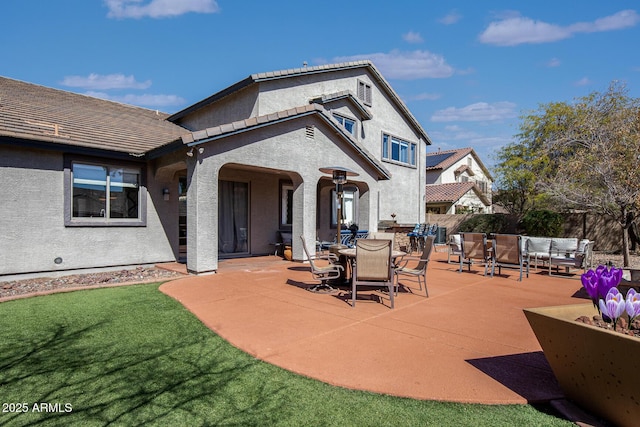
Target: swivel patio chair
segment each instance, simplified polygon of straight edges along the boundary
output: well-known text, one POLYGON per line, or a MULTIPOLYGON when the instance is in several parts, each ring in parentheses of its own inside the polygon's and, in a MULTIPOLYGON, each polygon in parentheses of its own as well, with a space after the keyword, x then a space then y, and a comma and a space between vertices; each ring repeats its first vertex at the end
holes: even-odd
POLYGON ((356 252, 355 261, 352 271, 352 307, 355 307, 358 286, 368 286, 387 287, 390 299, 390 307, 394 309, 394 274, 392 266, 392 244, 391 240, 385 239, 361 239, 356 241, 356 252))
POLYGON ((395 269, 397 288, 399 285, 400 275, 416 277, 421 291, 422 289, 422 282, 424 282, 425 292, 426 296, 429 297, 427 288, 426 277, 427 269, 431 254, 434 244, 435 236, 431 235, 426 237, 423 251, 421 257, 404 256, 401 261, 403 264, 397 266, 395 269), (409 263, 414 264, 416 260, 418 264, 411 267, 408 266, 409 263))
POLYGON ((339 263, 339 259, 335 254, 330 253, 319 255, 310 255, 304 238, 301 234, 300 238, 302 242, 304 251, 308 259, 311 271, 312 277, 321 283, 308 289, 316 292, 321 290, 325 290, 329 291, 335 289, 327 282, 330 280, 335 280, 343 277, 344 267, 339 263), (320 265, 316 262, 320 260, 326 261, 328 265, 320 265))

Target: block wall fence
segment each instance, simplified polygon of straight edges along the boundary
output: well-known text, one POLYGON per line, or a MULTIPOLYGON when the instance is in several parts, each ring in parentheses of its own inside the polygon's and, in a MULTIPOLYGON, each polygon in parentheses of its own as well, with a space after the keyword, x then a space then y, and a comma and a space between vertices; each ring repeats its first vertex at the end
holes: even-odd
MULTIPOLYGON (((611 253, 620 252, 622 244, 622 231, 619 225, 611 218, 600 215, 585 213, 565 213, 564 230, 560 237, 575 237, 581 239, 585 238, 594 241, 594 250, 611 253)), ((441 227, 446 227, 447 239, 449 235, 457 233, 462 222, 471 217, 483 214, 461 214, 457 215, 437 214, 427 214, 426 222, 430 224, 436 223, 441 227)), ((392 230, 396 232, 396 246, 408 246, 409 238, 405 235, 414 228, 414 224, 398 224, 388 221, 379 223, 379 229, 392 230)), ((519 234, 523 232, 518 225, 520 216, 514 215, 506 215, 508 220, 507 233, 519 234)))

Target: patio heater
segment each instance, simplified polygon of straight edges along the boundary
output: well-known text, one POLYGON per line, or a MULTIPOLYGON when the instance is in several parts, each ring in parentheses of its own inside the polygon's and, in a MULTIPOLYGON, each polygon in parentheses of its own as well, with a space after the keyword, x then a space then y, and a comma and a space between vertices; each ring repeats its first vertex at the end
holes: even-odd
POLYGON ((336 245, 340 246, 341 244, 342 210, 343 198, 343 186, 347 181, 347 176, 359 176, 356 172, 350 170, 342 167, 324 167, 319 169, 322 173, 332 174, 332 182, 336 185, 337 205, 337 222, 336 245))

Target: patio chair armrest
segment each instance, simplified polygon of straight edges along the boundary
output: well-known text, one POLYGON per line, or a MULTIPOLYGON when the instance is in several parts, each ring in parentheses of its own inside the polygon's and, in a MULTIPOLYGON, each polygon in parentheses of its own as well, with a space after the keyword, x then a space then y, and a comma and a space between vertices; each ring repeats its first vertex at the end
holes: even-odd
POLYGON ((401 268, 399 269, 405 268, 410 261, 413 261, 418 263, 424 261, 430 261, 426 259, 422 259, 421 257, 409 256, 404 256, 401 258, 399 258, 395 264, 395 268, 401 268), (403 265, 398 265, 400 264, 401 261, 403 265))
POLYGON ((332 253, 331 253, 326 254, 314 255, 313 254, 312 259, 317 260, 327 260, 333 263, 338 263, 339 259, 337 255, 332 253))

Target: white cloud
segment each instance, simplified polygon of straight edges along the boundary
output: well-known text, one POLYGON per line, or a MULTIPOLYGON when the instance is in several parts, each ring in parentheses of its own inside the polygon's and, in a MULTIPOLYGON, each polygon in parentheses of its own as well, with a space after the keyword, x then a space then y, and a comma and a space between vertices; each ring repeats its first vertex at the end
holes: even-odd
POLYGON ((546 64, 546 66, 551 68, 560 66, 561 65, 561 61, 557 58, 551 58, 546 64))
POLYGON ((481 42, 501 46, 513 46, 526 43, 532 44, 553 42, 571 37, 575 34, 609 31, 633 27, 640 21, 640 16, 633 10, 624 10, 613 15, 598 19, 592 22, 577 23, 567 26, 562 26, 519 16, 511 16, 491 23, 479 37, 481 42))
POLYGON ((575 82, 574 83, 575 86, 586 86, 592 83, 590 79, 587 77, 583 77, 583 78, 575 82))
POLYGON ((423 39, 421 35, 417 32, 409 31, 409 32, 403 35, 403 39, 407 42, 410 43, 422 43, 423 39))
POLYGON ((491 104, 483 102, 475 103, 461 108, 451 107, 441 110, 435 112, 430 121, 439 122, 462 121, 492 121, 508 119, 517 117, 518 113, 515 111, 516 104, 506 101, 491 104))
POLYGON ((183 105, 187 102, 185 99, 176 95, 150 94, 145 94, 137 95, 133 94, 119 95, 112 95, 102 92, 89 91, 84 94, 86 95, 107 100, 133 105, 156 108, 157 107, 166 107, 183 105))
POLYGON ((573 32, 583 32, 587 33, 609 31, 633 27, 640 21, 640 14, 639 16, 635 10, 623 10, 613 15, 598 19, 593 22, 579 23, 574 24, 569 27, 573 32))
POLYGON ((405 80, 411 80, 427 78, 444 78, 451 77, 455 72, 454 68, 447 64, 443 56, 426 51, 420 50, 406 52, 395 50, 388 53, 377 53, 360 55, 337 57, 333 59, 336 62, 345 62, 363 60, 371 60, 386 78, 405 80))
POLYGON ((69 76, 65 77, 61 84, 70 87, 77 87, 90 90, 130 89, 146 89, 152 85, 151 81, 138 82, 133 75, 127 76, 120 74, 99 75, 99 74, 92 73, 87 76, 69 76))
POLYGON ((113 18, 141 18, 145 17, 158 18, 177 16, 191 12, 200 13, 215 13, 220 10, 216 0, 150 0, 147 4, 142 0, 104 0, 105 3, 109 10, 108 17, 113 18))
POLYGON ((439 20, 439 22, 445 25, 451 25, 456 23, 463 17, 455 10, 453 10, 439 20))

